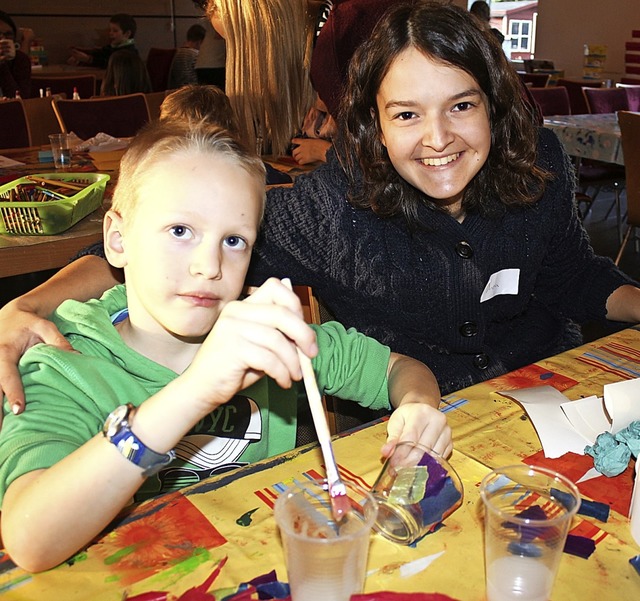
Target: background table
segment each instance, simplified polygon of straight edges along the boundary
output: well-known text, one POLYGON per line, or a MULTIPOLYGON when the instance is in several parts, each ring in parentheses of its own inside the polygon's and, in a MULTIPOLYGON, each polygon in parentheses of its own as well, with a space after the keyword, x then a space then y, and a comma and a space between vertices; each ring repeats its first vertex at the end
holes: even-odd
MULTIPOLYGON (((106 190, 104 207, 92 213, 64 232, 49 236, 29 236, 0 234, 0 278, 30 273, 63 267, 82 249, 102 239, 102 221, 104 214, 104 208, 108 207, 115 182, 115 174, 111 172, 111 177, 106 190)), ((38 153, 41 147, 34 147, 25 149, 1 150, 0 154, 25 164, 0 170, 0 181, 3 183, 35 173, 56 172, 53 163, 41 163, 38 159, 38 153)), ((88 155, 74 155, 71 171, 97 172, 88 155)))
POLYGON ((616 114, 612 113, 600 114, 566 115, 544 118, 544 126, 554 131, 561 141, 569 155, 623 165, 624 161, 621 143, 621 136, 616 114))
MULTIPOLYGON (((124 590, 131 596, 151 591, 169 591, 176 596, 203 582, 222 558, 229 558, 212 588, 230 588, 275 569, 280 580, 287 581, 282 551, 272 513, 273 501, 290 481, 324 474, 320 450, 314 446, 296 450, 142 504, 120 520, 116 528, 64 565, 43 574, 31 575, 15 567, 8 557, 0 558, 0 592, 6 600, 38 599, 44 601, 104 600, 121 601, 124 590)), ((478 485, 491 466, 522 461, 541 450, 534 430, 520 407, 495 391, 543 382, 557 386, 572 400, 586 394, 602 394, 602 385, 640 372, 640 330, 630 329, 446 397, 443 402, 454 431, 456 449, 450 461, 464 482, 465 496, 462 507, 446 519, 443 526, 412 547, 398 546, 375 534, 372 540, 366 585, 366 592, 379 590, 439 592, 464 601, 480 601, 484 598, 483 535, 478 485)), ((588 560, 564 554, 552 598, 557 601, 582 601, 595 598, 640 599, 640 577, 627 561, 639 551, 629 532, 627 517, 614 510, 607 523, 578 516, 572 528, 596 541, 596 550, 588 560)), ((371 486, 380 468, 379 450, 385 439, 385 425, 382 421, 335 440, 335 453, 343 478, 371 486)))

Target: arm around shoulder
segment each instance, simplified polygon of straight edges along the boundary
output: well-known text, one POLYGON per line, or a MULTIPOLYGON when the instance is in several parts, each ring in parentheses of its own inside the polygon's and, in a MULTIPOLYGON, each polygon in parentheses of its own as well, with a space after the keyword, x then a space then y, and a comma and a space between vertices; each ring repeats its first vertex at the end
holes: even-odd
POLYGON ((14 412, 18 413, 24 409, 24 395, 17 365, 24 352, 33 345, 42 342, 66 349, 70 348, 67 341, 47 318, 63 301, 72 298, 82 301, 99 296, 106 290, 118 282, 106 261, 94 256, 87 256, 73 262, 38 287, 11 301, 0 309, 0 392, 6 395, 14 412))

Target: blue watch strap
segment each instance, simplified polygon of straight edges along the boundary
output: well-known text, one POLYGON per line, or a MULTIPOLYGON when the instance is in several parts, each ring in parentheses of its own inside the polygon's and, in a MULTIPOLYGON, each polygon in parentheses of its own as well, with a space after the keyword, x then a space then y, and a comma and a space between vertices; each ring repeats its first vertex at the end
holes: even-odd
POLYGON ((141 468, 145 477, 155 474, 175 458, 175 452, 172 450, 167 453, 158 453, 145 445, 131 430, 129 420, 135 411, 135 407, 130 403, 119 407, 110 414, 105 423, 103 430, 104 435, 118 450, 125 458, 141 468))
POLYGON ((127 425, 123 424, 117 433, 111 438, 111 442, 115 445, 123 456, 130 461, 143 469, 143 473, 144 477, 153 475, 165 466, 175 459, 175 452, 172 450, 165 454, 161 454, 154 451, 145 445, 131 430, 127 425))

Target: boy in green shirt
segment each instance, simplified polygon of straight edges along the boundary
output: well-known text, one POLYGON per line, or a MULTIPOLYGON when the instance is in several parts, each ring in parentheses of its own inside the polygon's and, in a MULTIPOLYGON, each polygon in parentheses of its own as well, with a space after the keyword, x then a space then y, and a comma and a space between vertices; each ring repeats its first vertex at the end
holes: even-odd
POLYGON ((105 253, 112 266, 124 269, 126 286, 116 286, 97 301, 64 303, 52 317, 76 352, 70 353, 48 345, 36 345, 25 354, 20 365, 28 406, 22 415, 7 414, 0 436, 0 491, 2 506, 2 538, 13 560, 26 570, 39 571, 58 565, 97 536, 144 485, 151 494, 179 487, 211 474, 288 450, 295 445, 296 407, 295 393, 287 389, 302 376, 296 347, 312 358, 321 390, 377 408, 397 407, 388 424, 389 437, 381 452, 387 455, 398 440, 418 440, 447 455, 451 450, 451 432, 438 408, 439 394, 433 373, 420 362, 392 353, 376 341, 334 323, 312 328, 304 322, 299 300, 282 281, 271 279, 244 301, 239 300, 264 207, 265 190, 263 161, 245 151, 221 129, 202 124, 196 126, 152 124, 133 141, 122 162, 112 208, 104 218, 105 253), (284 389, 273 395, 274 382, 268 376, 284 389))

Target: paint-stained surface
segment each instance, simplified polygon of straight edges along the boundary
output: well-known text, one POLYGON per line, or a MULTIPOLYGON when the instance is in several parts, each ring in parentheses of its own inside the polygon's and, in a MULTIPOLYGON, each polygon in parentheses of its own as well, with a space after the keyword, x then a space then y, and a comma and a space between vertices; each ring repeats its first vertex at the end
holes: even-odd
MULTIPOLYGON (((181 492, 144 503, 119 522, 116 528, 62 567, 32 576, 15 567, 8 557, 0 555, 0 595, 3 601, 87 601, 121 601, 125 590, 130 597, 154 591, 166 591, 175 598, 204 583, 224 557, 229 558, 211 587, 236 592, 238 584, 275 570, 279 581, 287 581, 281 545, 272 510, 274 499, 294 479, 314 478, 325 474, 319 448, 301 448, 284 457, 279 457, 201 482, 181 492)), ((478 485, 490 467, 523 461, 545 463, 535 430, 518 404, 497 393, 501 389, 520 381, 558 384, 569 400, 602 392, 602 386, 640 369, 640 330, 628 329, 610 338, 541 362, 503 380, 499 378, 446 396, 443 404, 454 433, 455 451, 449 462, 464 482, 464 503, 438 529, 411 547, 400 546, 374 534, 371 542, 365 591, 435 592, 466 601, 484 600, 483 527, 478 485)), ((639 554, 623 512, 632 478, 626 471, 615 484, 619 497, 606 524, 591 517, 577 516, 571 534, 595 541, 595 550, 588 559, 564 554, 552 598, 556 601, 581 601, 594 598, 594 591, 606 591, 607 598, 640 599, 640 579, 628 560, 639 554)), ((342 478, 366 486, 373 483, 382 466, 379 450, 386 438, 386 422, 380 422, 334 441, 334 450, 342 478)), ((584 458, 564 457, 566 464, 549 464, 572 477, 585 471, 584 458)), ((596 498, 612 494, 609 487, 592 481, 579 486, 583 496, 596 498)))

